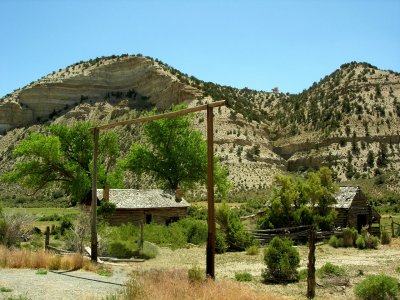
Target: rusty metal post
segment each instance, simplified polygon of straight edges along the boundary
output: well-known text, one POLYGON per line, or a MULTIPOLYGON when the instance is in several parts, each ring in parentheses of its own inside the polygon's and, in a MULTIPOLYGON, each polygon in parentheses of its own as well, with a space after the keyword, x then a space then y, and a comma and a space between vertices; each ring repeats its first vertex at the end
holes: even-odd
POLYGON ((92 190, 91 213, 91 261, 97 262, 97 256, 98 252, 97 241, 97 167, 98 151, 99 129, 94 127, 94 142, 93 161, 92 184, 92 190))
POLYGON ((207 153, 208 157, 207 189, 208 201, 208 235, 206 255, 206 275, 211 278, 215 279, 215 252, 216 230, 215 220, 214 203, 214 166, 213 153, 214 149, 213 140, 213 108, 207 105, 207 141, 208 149, 207 153))

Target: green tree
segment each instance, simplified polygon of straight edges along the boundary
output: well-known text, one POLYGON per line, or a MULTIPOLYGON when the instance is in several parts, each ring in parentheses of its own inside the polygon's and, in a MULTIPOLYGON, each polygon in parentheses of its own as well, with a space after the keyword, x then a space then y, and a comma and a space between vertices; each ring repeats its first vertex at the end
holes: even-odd
POLYGON ((370 168, 373 168, 374 166, 374 154, 372 150, 371 149, 368 153, 367 158, 367 163, 370 168))
MULTIPOLYGON (((148 173, 154 176, 154 178, 163 184, 165 188, 176 189, 179 187, 190 187, 197 183, 205 184, 207 177, 207 144, 203 139, 201 133, 192 128, 193 115, 185 115, 173 118, 163 119, 149 122, 144 125, 144 134, 145 140, 144 144, 133 144, 127 157, 122 164, 124 168, 137 174, 148 173)), ((227 179, 228 171, 226 167, 221 167, 218 163, 218 159, 214 157, 214 176, 215 184, 220 195, 225 195, 229 187, 229 183, 227 179)), ((182 106, 175 106, 174 110, 182 109, 182 106)))
POLYGON ((307 187, 308 189, 307 194, 310 199, 313 211, 314 224, 321 229, 326 230, 331 228, 336 217, 336 214, 333 206, 336 202, 334 195, 338 190, 337 186, 334 182, 332 176, 332 171, 326 167, 322 167, 319 171, 315 172, 310 172, 307 177, 307 187))
POLYGON ((262 229, 302 225, 309 225, 313 224, 322 229, 327 229, 332 226, 335 218, 335 211, 332 206, 336 201, 333 195, 338 189, 332 178, 332 171, 326 167, 322 167, 319 171, 313 172, 309 172, 306 179, 296 177, 280 175, 274 178, 279 187, 275 187, 269 202, 270 204, 267 210, 266 216, 258 220, 258 224, 262 229))
POLYGON ((384 143, 379 143, 379 151, 378 151, 376 163, 378 167, 386 167, 388 163, 388 154, 387 145, 384 143))
MULTIPOLYGON (((13 183, 17 182, 22 185, 36 190, 35 192, 51 184, 59 185, 67 192, 71 195, 71 203, 74 204, 83 200, 85 196, 91 189, 91 179, 93 144, 93 138, 89 128, 93 126, 88 123, 79 123, 70 127, 62 125, 52 125, 46 128, 44 133, 34 133, 17 145, 13 153, 15 157, 21 159, 14 167, 12 171, 1 176, 1 179, 6 182, 13 183)), ((103 185, 107 184, 113 186, 120 185, 121 180, 120 173, 114 166, 119 153, 118 140, 114 133, 106 133, 102 134, 99 142, 100 148, 98 168, 99 172, 99 185, 103 185)))

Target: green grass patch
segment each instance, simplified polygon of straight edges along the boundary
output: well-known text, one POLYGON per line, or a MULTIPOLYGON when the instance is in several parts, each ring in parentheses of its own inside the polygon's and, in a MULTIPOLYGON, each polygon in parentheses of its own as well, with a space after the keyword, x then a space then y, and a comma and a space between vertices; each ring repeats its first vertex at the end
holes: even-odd
POLYGON ((35 274, 40 275, 47 275, 48 271, 45 269, 38 269, 35 274))
POLYGON ((0 292, 12 292, 12 289, 5 287, 0 287, 0 292))
POLYGON ((111 269, 111 268, 104 266, 100 266, 102 267, 99 267, 96 271, 97 274, 101 276, 110 277, 114 274, 113 273, 111 269))
POLYGON ((237 281, 244 282, 248 282, 253 280, 253 276, 250 273, 246 272, 236 272, 235 275, 235 280, 237 281))

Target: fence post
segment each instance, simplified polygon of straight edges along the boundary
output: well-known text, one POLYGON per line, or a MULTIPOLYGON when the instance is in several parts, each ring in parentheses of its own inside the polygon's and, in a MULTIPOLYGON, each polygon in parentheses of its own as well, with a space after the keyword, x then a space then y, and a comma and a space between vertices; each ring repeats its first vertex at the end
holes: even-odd
POLYGON ((391 228, 392 238, 396 237, 395 236, 394 227, 394 221, 392 218, 391 224, 391 228))
POLYGON ((307 298, 312 300, 315 296, 315 288, 316 284, 315 275, 315 251, 316 245, 315 247, 316 232, 314 227, 312 225, 309 230, 309 248, 308 263, 308 267, 307 288, 307 298))
POLYGON ((44 246, 46 252, 48 249, 50 237, 50 227, 48 226, 46 227, 45 236, 45 244, 44 246))
POLYGON ((140 224, 140 234, 139 249, 142 250, 143 250, 144 242, 144 227, 143 220, 140 224))

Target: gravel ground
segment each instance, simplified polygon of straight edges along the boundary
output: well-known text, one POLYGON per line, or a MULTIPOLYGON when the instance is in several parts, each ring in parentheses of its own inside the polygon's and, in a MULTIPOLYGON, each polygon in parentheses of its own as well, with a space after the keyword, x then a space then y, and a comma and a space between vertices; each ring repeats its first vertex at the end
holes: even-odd
POLYGON ((124 284, 128 279, 127 271, 119 267, 113 267, 113 275, 110 277, 101 276, 92 272, 80 271, 62 272, 49 272, 45 275, 36 274, 36 270, 28 269, 0 269, 0 288, 7 288, 13 290, 10 292, 0 292, 0 299, 18 298, 35 300, 37 299, 44 300, 51 299, 58 300, 81 299, 100 299, 108 295, 113 294, 122 289, 124 284))

